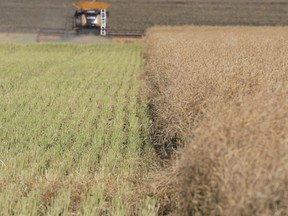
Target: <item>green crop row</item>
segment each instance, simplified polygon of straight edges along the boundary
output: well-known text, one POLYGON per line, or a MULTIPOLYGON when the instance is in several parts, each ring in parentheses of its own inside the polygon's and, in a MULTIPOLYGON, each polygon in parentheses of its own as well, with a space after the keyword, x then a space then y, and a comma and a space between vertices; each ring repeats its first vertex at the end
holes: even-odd
POLYGON ((126 215, 137 214, 141 215, 153 214, 157 211, 156 200, 146 197, 142 197, 137 194, 137 184, 141 182, 153 162, 154 156, 149 140, 149 119, 146 108, 137 98, 139 88, 138 73, 142 68, 141 44, 111 44, 101 45, 63 45, 50 44, 24 45, 0 44, 0 180, 0 215, 126 215))

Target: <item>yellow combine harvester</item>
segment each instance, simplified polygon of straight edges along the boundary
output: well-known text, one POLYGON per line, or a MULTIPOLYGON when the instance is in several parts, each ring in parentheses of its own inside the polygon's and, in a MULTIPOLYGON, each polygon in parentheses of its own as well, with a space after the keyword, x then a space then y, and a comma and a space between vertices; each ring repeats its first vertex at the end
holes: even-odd
POLYGON ((107 10, 108 9, 110 5, 103 2, 88 2, 83 1, 73 4, 76 9, 75 13, 73 17, 73 29, 78 33, 82 31, 82 29, 92 29, 96 30, 96 32, 102 36, 106 36, 107 32, 107 18, 109 14, 107 10))

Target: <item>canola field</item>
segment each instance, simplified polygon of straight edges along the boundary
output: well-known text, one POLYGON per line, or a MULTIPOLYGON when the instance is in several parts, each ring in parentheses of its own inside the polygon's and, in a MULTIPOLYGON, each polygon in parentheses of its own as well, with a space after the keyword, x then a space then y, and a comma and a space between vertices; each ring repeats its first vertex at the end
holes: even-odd
POLYGON ((288 92, 288 29, 284 27, 243 27, 232 26, 222 27, 200 26, 182 26, 180 27, 156 27, 149 29, 146 35, 145 53, 147 57, 145 69, 148 96, 153 115, 153 120, 159 152, 165 157, 172 155, 172 167, 157 175, 155 181, 158 185, 155 196, 159 196, 160 204, 159 212, 166 216, 168 211, 171 215, 236 216, 245 215, 264 216, 279 215, 284 216, 288 215, 288 92), (177 151, 177 158, 173 157, 177 151))
POLYGON ((138 76, 143 64, 141 44, 111 44, 100 45, 36 44, 25 45, 0 44, 0 183, 0 215, 127 215, 134 214, 141 215, 154 214, 157 210, 155 206, 156 201, 151 198, 137 195, 137 188, 153 163, 154 157, 154 152, 150 145, 149 128, 150 122, 145 105, 138 99, 139 83, 138 76))

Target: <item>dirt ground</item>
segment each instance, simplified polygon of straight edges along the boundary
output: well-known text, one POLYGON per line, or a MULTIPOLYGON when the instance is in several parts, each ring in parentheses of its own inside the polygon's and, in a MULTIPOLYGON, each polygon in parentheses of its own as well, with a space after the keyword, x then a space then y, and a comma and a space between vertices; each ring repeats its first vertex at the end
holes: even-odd
POLYGON ((23 1, 15 0, 0 0, 1 15, 0 16, 0 32, 37 32, 40 28, 44 28, 63 29, 68 28, 69 22, 68 24, 68 20, 72 15, 69 13, 73 13, 73 9, 67 0, 65 5, 65 0, 60 4, 53 4, 53 1, 42 1, 37 2, 33 0, 27 0, 23 1))
MULTIPOLYGON (((288 25, 288 0, 261 0, 256 0, 252 1, 244 0, 240 1, 234 0, 227 1, 227 0, 157 0, 106 0, 112 6, 109 8, 110 14, 108 22, 108 31, 131 30, 146 30, 148 27, 156 25, 254 25, 288 25)), ((72 5, 76 0, 60 0, 62 1, 52 0, 47 1, 41 0, 0 0, 0 6, 1 10, 0 17, 0 32, 5 34, 0 36, 0 41, 7 40, 6 34, 23 33, 36 34, 43 29, 51 29, 56 30, 71 31, 72 23, 72 17, 74 13, 74 9, 72 5)), ((15 35, 11 35, 11 40, 16 37, 15 35)))

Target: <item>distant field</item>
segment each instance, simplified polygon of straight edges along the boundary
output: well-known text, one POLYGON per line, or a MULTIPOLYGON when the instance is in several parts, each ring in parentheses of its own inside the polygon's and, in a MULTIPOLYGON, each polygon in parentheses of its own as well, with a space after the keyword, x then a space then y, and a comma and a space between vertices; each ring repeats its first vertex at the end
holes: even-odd
POLYGON ((135 1, 129 0, 127 1, 111 1, 111 9, 110 24, 112 29, 137 29, 142 30, 155 25, 239 25, 288 25, 288 2, 278 1, 245 1, 208 0, 203 1, 195 0, 186 0, 182 1, 178 0, 169 0, 147 1, 141 0, 135 1))
MULTIPOLYGON (((288 25, 288 2, 276 0, 264 1, 257 0, 253 1, 243 0, 244 1, 228 0, 152 0, 148 1, 142 0, 108 0, 104 2, 111 4, 108 25, 110 30, 143 30, 155 25, 229 25, 288 25)), ((55 0, 48 1, 42 0, 27 0, 23 1, 17 0, 1 0, 0 5, 2 10, 0 16, 0 32, 35 32, 42 28, 64 29, 71 30, 71 18, 75 12, 72 3, 77 1, 71 0, 64 0, 60 2, 55 0)))
POLYGON ((76 214, 89 215, 128 215, 132 214, 143 215, 152 215, 155 211, 155 200, 151 198, 141 198, 137 191, 138 186, 153 161, 153 151, 149 145, 149 121, 146 108, 137 98, 139 83, 137 77, 142 65, 141 45, 137 44, 124 45, 118 44, 94 45, 16 45, 0 44, 0 151, 0 215, 72 215, 76 214))
POLYGON ((154 139, 159 154, 164 158, 177 154, 177 159, 172 161, 172 168, 156 173, 154 182, 157 186, 155 194, 161 201, 160 212, 164 214, 173 212, 177 215, 213 215, 234 216, 247 215, 264 216, 279 215, 284 216, 288 215, 288 64, 288 29, 281 27, 165 27, 150 29, 147 34, 146 49, 146 67, 147 93, 154 120, 154 139))

